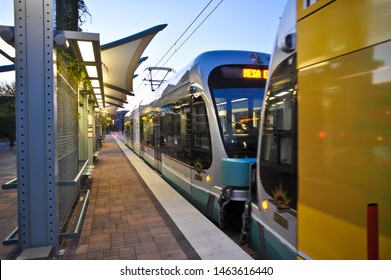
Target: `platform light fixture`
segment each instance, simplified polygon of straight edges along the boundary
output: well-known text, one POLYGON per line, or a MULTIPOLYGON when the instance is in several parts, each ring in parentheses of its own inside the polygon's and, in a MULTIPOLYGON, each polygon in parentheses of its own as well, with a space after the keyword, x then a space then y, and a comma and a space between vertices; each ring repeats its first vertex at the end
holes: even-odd
POLYGON ((91 80, 91 84, 93 88, 100 88, 100 84, 99 80, 91 80))
POLYGON ((96 62, 94 52, 93 45, 91 41, 77 41, 82 58, 84 62, 96 62))
POLYGON ((98 74, 97 67, 93 65, 87 65, 85 66, 87 73, 88 77, 91 78, 98 78, 98 74))
POLYGON ((104 108, 104 96, 103 79, 101 65, 102 64, 100 50, 99 33, 88 33, 72 31, 58 30, 56 32, 56 37, 60 36, 64 37, 68 41, 76 56, 80 64, 85 70, 87 74, 87 78, 91 84, 92 90, 95 96, 96 103, 100 108, 104 108), (97 102, 99 98, 100 102, 97 102))
POLYGON ((85 69, 90 80, 97 104, 99 108, 103 108, 104 104, 102 90, 102 85, 100 71, 98 71, 99 61, 96 61, 96 56, 94 50, 94 45, 92 41, 84 41, 78 40, 77 43, 82 60, 83 64, 85 65, 85 69))

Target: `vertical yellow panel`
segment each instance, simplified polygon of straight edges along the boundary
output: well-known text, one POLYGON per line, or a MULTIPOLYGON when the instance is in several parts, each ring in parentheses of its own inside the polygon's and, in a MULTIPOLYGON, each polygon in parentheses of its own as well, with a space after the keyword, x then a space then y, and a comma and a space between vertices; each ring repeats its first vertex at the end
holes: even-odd
POLYGON ((380 258, 391 260, 391 105, 391 41, 309 66, 298 71, 299 97, 298 127, 299 131, 298 147, 299 163, 299 215, 298 222, 299 250, 312 257, 324 259, 366 259, 366 204, 375 202, 379 204, 380 258))
POLYGON ((316 0, 318 1, 312 0, 298 0, 297 11, 298 18, 299 20, 305 17, 319 9, 328 4, 331 2, 335 1, 337 0, 316 0))
MULTIPOLYGON (((298 69, 306 66, 354 51, 389 40, 391 36, 390 19, 391 1, 365 0, 336 0, 334 1, 320 1, 307 9, 314 10, 315 6, 331 2, 303 18, 299 17, 298 26, 297 44, 298 54, 298 69)), ((304 0, 299 0, 298 12, 303 16, 302 5, 304 0)))

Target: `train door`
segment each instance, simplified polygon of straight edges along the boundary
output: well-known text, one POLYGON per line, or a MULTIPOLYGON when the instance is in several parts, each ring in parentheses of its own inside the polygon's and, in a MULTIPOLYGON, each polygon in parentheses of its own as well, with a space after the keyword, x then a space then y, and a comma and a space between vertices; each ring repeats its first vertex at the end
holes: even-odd
POLYGON ((137 131, 139 135, 138 140, 139 138, 138 145, 138 155, 143 158, 144 144, 144 121, 142 117, 141 116, 137 116, 139 117, 139 130, 137 131))
POLYGON ((166 104, 161 107, 160 117, 159 146, 160 155, 161 159, 164 163, 162 167, 162 174, 180 193, 188 199, 191 199, 191 180, 190 167, 192 163, 191 154, 191 130, 190 103, 188 98, 182 98, 166 104))
POLYGON ((195 204, 201 209, 206 210, 209 196, 209 177, 205 171, 210 168, 212 157, 212 151, 209 128, 207 114, 205 104, 201 97, 191 99, 191 117, 190 115, 191 123, 191 150, 192 166, 191 171, 192 197, 195 204))
POLYGON ((154 120, 154 131, 153 133, 154 137, 155 157, 155 167, 161 174, 162 170, 162 160, 161 141, 160 122, 160 121, 159 117, 155 117, 154 120))

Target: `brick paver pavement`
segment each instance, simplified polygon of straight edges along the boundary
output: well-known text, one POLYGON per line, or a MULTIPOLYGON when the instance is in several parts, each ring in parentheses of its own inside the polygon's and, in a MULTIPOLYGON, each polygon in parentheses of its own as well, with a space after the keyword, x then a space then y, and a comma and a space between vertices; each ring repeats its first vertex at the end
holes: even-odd
MULTIPOLYGON (((63 254, 59 259, 74 260, 106 259, 169 260, 201 259, 168 215, 123 153, 111 135, 107 135, 94 169, 90 182, 90 198, 80 237, 75 239, 66 239, 61 242, 61 247, 63 254)), ((0 230, 2 241, 17 225, 17 190, 0 190, 0 230)), ((18 252, 18 245, 0 245, 0 260, 16 259, 18 252)))
MULTIPOLYGON (((16 228, 18 224, 17 209, 17 190, 0 190, 1 194, 0 195, 0 227, 1 225, 0 234, 1 242, 6 239, 7 236, 16 228)), ((18 252, 18 245, 3 245, 0 242, 0 259, 3 260, 16 259, 18 252)))
POLYGON ((112 136, 108 135, 101 150, 93 172, 90 199, 80 238, 66 240, 65 252, 62 259, 107 259, 170 260, 199 259, 198 255, 176 226, 133 167, 116 143, 112 136))
MULTIPOLYGON (((17 189, 5 190, 0 189, 0 237, 2 242, 18 225, 17 208, 17 189)), ((10 150, 6 141, 3 141, 6 139, 0 139, 0 186, 13 179, 16 178, 16 146, 14 149, 10 150)), ((3 260, 12 259, 16 258, 18 251, 18 245, 9 245, 5 246, 0 243, 0 259, 3 260)))

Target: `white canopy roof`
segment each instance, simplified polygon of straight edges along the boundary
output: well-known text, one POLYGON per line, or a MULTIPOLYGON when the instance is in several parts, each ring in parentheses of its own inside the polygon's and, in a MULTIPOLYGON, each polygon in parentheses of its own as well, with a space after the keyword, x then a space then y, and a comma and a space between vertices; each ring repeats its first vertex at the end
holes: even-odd
MULTIPOLYGON (((90 33, 61 30, 55 30, 55 43, 61 45, 66 45, 66 41, 70 44, 76 55, 79 62, 86 67, 88 78, 92 81, 98 82, 98 86, 93 86, 96 100, 98 93, 101 100, 97 103, 102 103, 108 113, 115 115, 117 109, 127 102, 127 95, 133 95, 133 83, 134 73, 137 68, 147 57, 140 57, 144 51, 156 34, 165 28, 168 24, 162 24, 113 42, 100 46, 99 33, 90 33), (86 42, 90 43, 92 55, 85 59, 82 53, 80 42, 86 42), (88 71, 87 67, 93 67, 96 72, 91 77, 88 71), (99 87, 99 93, 95 91, 99 87)), ((13 27, 0 25, 0 36, 13 47, 13 27)), ((8 65, 0 68, 1 72, 6 71, 14 70, 14 65, 8 65)), ((0 54, 13 61, 14 57, 9 57, 4 51, 0 50, 0 54)))
POLYGON ((104 88, 104 98, 106 111, 114 115, 118 107, 122 107, 125 102, 126 104, 127 95, 133 95, 133 79, 135 71, 140 64, 145 58, 140 57, 150 42, 158 32, 164 29, 167 25, 166 24, 156 26, 136 34, 101 46, 101 50, 102 72, 104 88))

